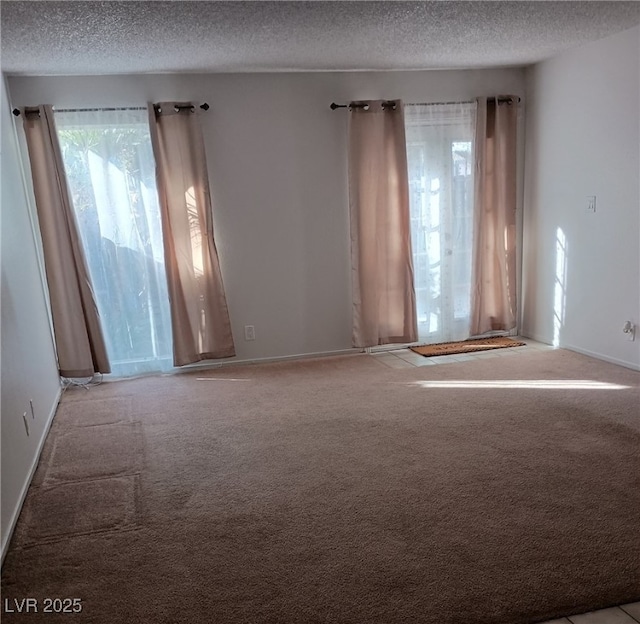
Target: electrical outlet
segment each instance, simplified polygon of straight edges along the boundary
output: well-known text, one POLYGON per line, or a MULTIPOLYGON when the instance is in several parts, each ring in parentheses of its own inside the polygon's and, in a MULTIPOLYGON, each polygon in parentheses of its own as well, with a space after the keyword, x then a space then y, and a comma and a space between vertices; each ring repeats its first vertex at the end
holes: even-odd
POLYGON ((622 331, 627 337, 627 341, 634 341, 635 339, 636 326, 630 321, 626 321, 623 326, 622 331))
POLYGON ((244 328, 245 337, 245 341, 251 341, 255 340, 255 326, 251 325, 246 325, 244 328))
POLYGON ((34 408, 33 401, 32 399, 28 402, 30 402, 31 415, 33 420, 35 420, 35 413, 34 408))
POLYGON ((23 420, 27 436, 30 436, 30 431, 28 422, 27 417, 27 412, 24 412, 23 415, 23 420))

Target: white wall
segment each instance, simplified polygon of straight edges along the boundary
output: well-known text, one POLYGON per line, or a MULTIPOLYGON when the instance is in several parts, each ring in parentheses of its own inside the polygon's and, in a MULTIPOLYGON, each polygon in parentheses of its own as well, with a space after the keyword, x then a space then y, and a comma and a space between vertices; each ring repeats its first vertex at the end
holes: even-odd
POLYGON ((6 552, 5 547, 27 488, 45 436, 59 398, 60 386, 42 283, 17 149, 14 128, 4 83, 2 78, 1 131, 1 340, 1 489, 2 494, 1 517, 2 554, 6 552), (27 436, 23 420, 25 411, 31 433, 27 436), (31 416, 30 399, 33 403, 35 418, 31 416))
POLYGON ((524 296, 522 327, 524 334, 549 343, 554 339, 554 308, 561 312, 562 303, 555 303, 556 247, 557 232, 561 230, 566 238, 566 267, 564 317, 558 336, 560 345, 635 368, 640 368, 640 331, 635 342, 628 342, 621 329, 626 319, 640 325, 640 156, 640 84, 640 27, 567 52, 527 70, 527 105, 524 227, 524 296), (587 196, 597 196, 595 213, 586 212, 587 196))
POLYGON ((345 110, 330 111, 329 103, 369 98, 401 98, 406 102, 467 100, 480 95, 524 94, 524 70, 518 69, 477 71, 176 75, 77 77, 13 77, 8 81, 14 106, 50 103, 60 108, 141 105, 147 101, 178 100, 207 101, 212 107, 202 118, 214 204, 214 226, 238 356, 245 359, 332 351, 351 348, 351 300, 345 110), (256 342, 244 342, 243 327, 248 324, 256 325, 256 342))

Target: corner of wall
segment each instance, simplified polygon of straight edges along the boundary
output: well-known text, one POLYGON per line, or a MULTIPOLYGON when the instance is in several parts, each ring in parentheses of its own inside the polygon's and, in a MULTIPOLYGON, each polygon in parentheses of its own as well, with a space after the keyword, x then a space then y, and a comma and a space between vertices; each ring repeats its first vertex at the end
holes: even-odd
POLYGON ((527 69, 526 75, 527 109, 526 123, 522 332, 526 335, 633 368, 640 365, 640 345, 627 340, 621 329, 626 319, 640 326, 640 245, 638 241, 640 193, 638 182, 640 133, 638 115, 640 107, 639 26, 565 52, 527 69), (589 197, 596 197, 596 210, 588 210, 589 197))
POLYGON ((2 79, 1 132, 1 203, 2 215, 0 280, 2 303, 0 329, 2 337, 1 346, 1 425, 2 429, 1 450, 2 473, 1 540, 3 558, 60 397, 60 383, 36 241, 28 195, 26 191, 9 96, 3 75, 2 79))

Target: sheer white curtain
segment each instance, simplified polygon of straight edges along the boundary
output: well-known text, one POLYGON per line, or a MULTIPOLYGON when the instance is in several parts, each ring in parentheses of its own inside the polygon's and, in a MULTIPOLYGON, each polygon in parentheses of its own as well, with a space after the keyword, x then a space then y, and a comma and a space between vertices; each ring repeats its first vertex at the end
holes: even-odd
POLYGON ((128 376, 149 372, 168 370, 173 367, 171 326, 164 261, 162 233, 155 178, 155 168, 150 139, 147 110, 55 112, 55 119, 74 209, 101 318, 113 375, 128 376))
POLYGON ((411 226, 419 342, 434 343, 468 339, 470 326, 471 280, 473 253, 474 153, 475 103, 406 105, 405 113, 410 199, 411 226))

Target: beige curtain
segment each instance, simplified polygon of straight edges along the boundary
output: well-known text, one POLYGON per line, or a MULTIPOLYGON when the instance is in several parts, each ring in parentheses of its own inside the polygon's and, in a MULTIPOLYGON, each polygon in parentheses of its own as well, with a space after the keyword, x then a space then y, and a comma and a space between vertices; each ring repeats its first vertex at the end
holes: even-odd
POLYGON ((39 225, 41 234, 60 376, 65 377, 92 377, 96 372, 109 373, 110 368, 99 317, 76 223, 55 127, 53 108, 47 105, 32 109, 23 109, 22 114, 32 174, 39 225))
POLYGON ((517 169, 516 165, 517 97, 501 98, 478 98, 475 149, 474 249, 470 332, 472 336, 494 331, 506 331, 516 327, 516 187, 517 169))
POLYGON ((358 102, 351 105, 349 115, 349 190, 351 229, 353 296, 353 345, 358 348, 384 344, 413 342, 417 340, 416 312, 411 243, 407 164, 403 105, 400 100, 391 102, 383 101, 358 102))
POLYGON ((235 352, 224 288, 213 234, 212 211, 204 146, 196 107, 190 103, 164 102, 156 105, 149 104, 150 130, 156 165, 158 191, 162 222, 165 262, 172 320, 174 364, 179 366, 203 360, 234 356, 235 352))

